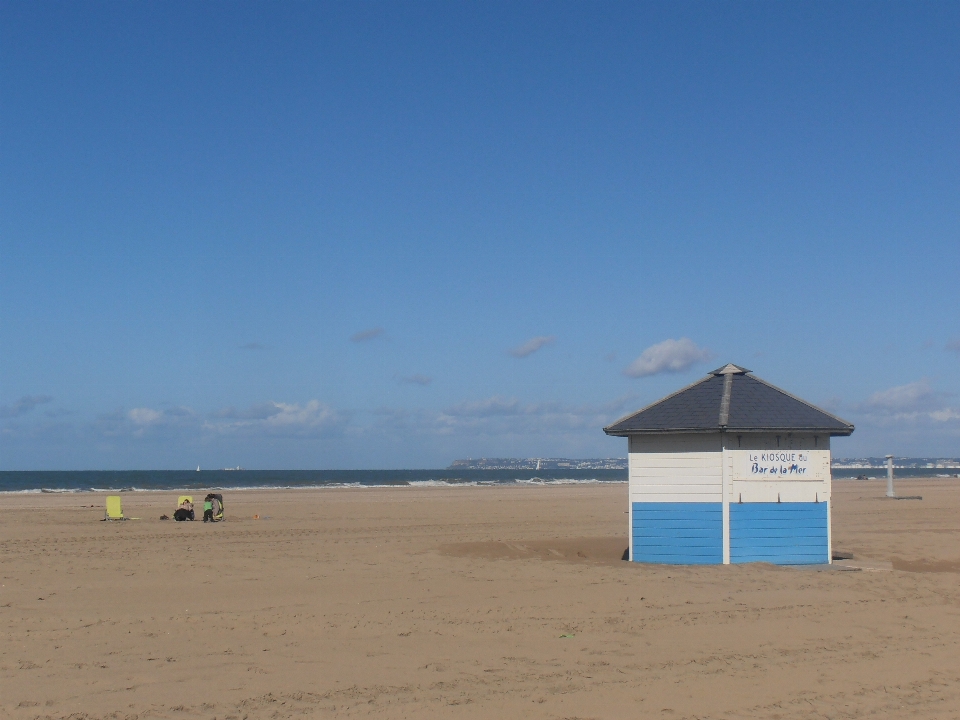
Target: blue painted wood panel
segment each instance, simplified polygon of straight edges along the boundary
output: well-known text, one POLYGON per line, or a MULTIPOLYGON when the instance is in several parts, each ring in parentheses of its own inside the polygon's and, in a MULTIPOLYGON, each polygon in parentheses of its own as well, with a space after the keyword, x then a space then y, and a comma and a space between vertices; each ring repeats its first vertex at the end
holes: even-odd
POLYGON ((813 503, 731 503, 730 508, 730 561, 734 563, 757 562, 768 562, 776 564, 819 564, 828 562, 828 521, 827 502, 813 503))
POLYGON ((721 564, 723 559, 722 508, 721 503, 676 503, 636 502, 632 504, 633 519, 633 559, 637 562, 672 564, 721 564))

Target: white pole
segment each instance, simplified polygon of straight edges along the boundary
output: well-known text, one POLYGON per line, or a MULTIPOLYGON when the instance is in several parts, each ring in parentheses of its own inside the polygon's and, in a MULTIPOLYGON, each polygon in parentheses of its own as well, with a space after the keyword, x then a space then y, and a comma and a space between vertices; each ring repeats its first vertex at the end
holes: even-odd
POLYGON ((887 489, 886 496, 890 498, 896 497, 893 481, 893 455, 886 455, 887 467, 887 489))

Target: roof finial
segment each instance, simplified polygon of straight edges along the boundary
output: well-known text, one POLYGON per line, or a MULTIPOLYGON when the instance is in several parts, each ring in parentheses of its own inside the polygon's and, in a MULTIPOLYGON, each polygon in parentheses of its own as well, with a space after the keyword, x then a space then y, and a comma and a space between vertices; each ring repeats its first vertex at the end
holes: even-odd
POLYGON ((736 365, 731 363, 729 363, 713 371, 710 374, 719 376, 722 375, 745 374, 753 371, 736 365))

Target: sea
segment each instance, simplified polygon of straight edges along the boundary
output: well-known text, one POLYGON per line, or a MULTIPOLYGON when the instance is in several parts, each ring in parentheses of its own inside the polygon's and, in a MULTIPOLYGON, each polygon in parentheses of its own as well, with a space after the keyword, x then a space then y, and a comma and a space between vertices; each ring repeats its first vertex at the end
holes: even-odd
MULTIPOLYGON (((517 470, 459 469, 350 470, 225 470, 37 471, 0 471, 0 493, 64 493, 161 491, 184 490, 225 491, 247 489, 306 489, 396 487, 443 487, 529 485, 558 485, 627 483, 627 471, 593 469, 517 470)), ((958 469, 904 468, 895 470, 895 479, 960 477, 958 469)), ((854 480, 865 477, 872 480, 885 480, 886 474, 883 468, 838 468, 833 470, 833 480, 854 480)))
POLYGON ((547 485, 617 483, 627 483, 627 470, 565 470, 406 469, 402 470, 215 470, 155 471, 143 470, 121 471, 0 471, 0 493, 59 493, 194 490, 225 491, 247 489, 306 489, 392 487, 432 487, 506 485, 547 485))

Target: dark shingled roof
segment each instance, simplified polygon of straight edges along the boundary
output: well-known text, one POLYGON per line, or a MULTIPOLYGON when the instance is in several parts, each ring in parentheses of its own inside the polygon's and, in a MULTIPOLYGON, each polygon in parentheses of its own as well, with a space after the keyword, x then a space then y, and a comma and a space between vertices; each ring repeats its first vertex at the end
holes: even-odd
POLYGON ((710 373, 707 377, 632 414, 622 418, 604 429, 608 435, 621 436, 686 432, 761 432, 765 431, 816 432, 837 436, 847 436, 853 432, 854 426, 752 375, 744 368, 729 364, 710 373))

